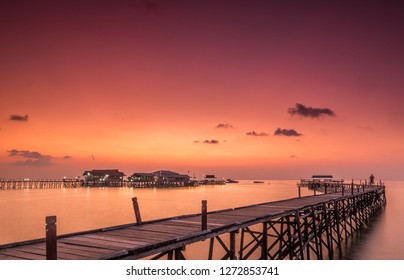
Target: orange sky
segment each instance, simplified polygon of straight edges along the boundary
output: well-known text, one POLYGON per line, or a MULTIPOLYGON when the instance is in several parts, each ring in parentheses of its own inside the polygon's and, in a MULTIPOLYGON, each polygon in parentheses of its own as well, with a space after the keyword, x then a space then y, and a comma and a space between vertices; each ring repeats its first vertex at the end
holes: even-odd
POLYGON ((404 135, 404 74, 403 8, 386 1, 377 4, 343 1, 334 4, 310 1, 219 1, 103 1, 86 0, 77 2, 65 1, 13 1, 0 8, 0 178, 48 178, 75 177, 87 169, 119 168, 127 174, 165 169, 201 176, 211 172, 220 177, 292 179, 325 173, 344 178, 366 178, 372 173, 383 179, 404 179, 404 146, 402 142, 404 135))

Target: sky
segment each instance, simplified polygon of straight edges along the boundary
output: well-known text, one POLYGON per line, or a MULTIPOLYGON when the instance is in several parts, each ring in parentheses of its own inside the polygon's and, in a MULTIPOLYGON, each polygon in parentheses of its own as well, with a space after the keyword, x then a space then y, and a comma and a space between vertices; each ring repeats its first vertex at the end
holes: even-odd
POLYGON ((205 174, 215 174, 219 177, 242 179, 290 179, 307 178, 314 174, 331 174, 338 178, 368 178, 371 173, 383 180, 404 180, 404 67, 404 6, 398 1, 292 1, 222 0, 170 1, 148 0, 118 1, 87 0, 79 1, 15 1, 1 1, 0 11, 0 178, 73 178, 90 169, 119 169, 128 174, 166 169, 201 177, 205 174))

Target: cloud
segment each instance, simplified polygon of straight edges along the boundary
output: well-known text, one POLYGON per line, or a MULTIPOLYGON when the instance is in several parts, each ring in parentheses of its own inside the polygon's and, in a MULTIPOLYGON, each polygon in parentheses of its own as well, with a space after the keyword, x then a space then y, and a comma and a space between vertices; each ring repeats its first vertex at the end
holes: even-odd
POLYGON ((28 115, 22 116, 23 115, 18 115, 12 114, 14 115, 10 115, 9 120, 14 121, 26 121, 24 122, 28 121, 28 115))
POLYGON ((93 159, 91 160, 95 160, 95 156, 93 155, 89 156, 93 159))
POLYGON ((296 106, 288 109, 288 113, 291 115, 299 115, 305 117, 314 118, 318 118, 323 115, 327 115, 333 117, 337 116, 336 115, 331 109, 327 108, 318 108, 306 107, 306 106, 302 104, 296 103, 296 106))
POLYGON ((72 156, 64 156, 63 159, 65 160, 72 159, 72 156))
MULTIPOLYGON (((207 140, 197 140, 193 141, 193 143, 198 144, 198 143, 207 144, 219 144, 220 142, 220 140, 214 139, 208 140, 210 139, 205 139, 207 140)), ((223 142, 227 142, 224 138, 222 141, 223 142)))
POLYGON ((234 125, 221 123, 217 125, 216 128, 230 129, 235 128, 232 126, 234 125))
POLYGON ((246 135, 249 136, 259 136, 257 137, 262 136, 268 136, 270 135, 264 132, 258 133, 254 131, 250 131, 252 132, 247 132, 246 135))
POLYGON ((296 130, 292 129, 285 129, 277 128, 275 132, 274 131, 274 135, 286 136, 290 137, 291 136, 301 136, 302 134, 297 132, 296 130))
POLYGON ((298 156, 294 155, 289 156, 292 158, 296 158, 298 156))
POLYGON ((213 139, 211 140, 204 140, 203 143, 208 144, 219 144, 219 140, 213 139))
POLYGON ((30 159, 17 161, 13 163, 13 165, 24 166, 48 166, 53 164, 51 161, 52 158, 50 157, 45 157, 43 158, 42 158, 35 160, 30 159))
POLYGON ((9 156, 20 156, 24 158, 29 158, 38 159, 44 156, 41 153, 37 152, 31 152, 27 150, 18 150, 14 149, 12 150, 8 150, 9 156))
POLYGON ((53 157, 49 155, 44 155, 38 152, 34 151, 33 152, 26 150, 21 150, 11 149, 13 150, 8 150, 9 156, 16 157, 21 157, 25 159, 26 160, 20 160, 13 163, 14 165, 25 166, 48 166, 53 164, 52 161, 53 157))

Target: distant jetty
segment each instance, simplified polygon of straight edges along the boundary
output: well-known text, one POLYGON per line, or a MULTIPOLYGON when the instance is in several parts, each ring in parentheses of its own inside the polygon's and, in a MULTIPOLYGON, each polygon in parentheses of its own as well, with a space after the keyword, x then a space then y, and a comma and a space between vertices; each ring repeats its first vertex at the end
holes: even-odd
POLYGON ((83 172, 84 179, 80 179, 77 177, 74 179, 47 179, 43 180, 21 179, 8 179, 10 180, 0 179, 0 190, 44 189, 66 188, 89 187, 121 187, 144 188, 166 188, 189 187, 208 185, 221 185, 226 184, 226 180, 216 178, 216 176, 212 174, 206 175, 200 180, 185 174, 182 174, 167 170, 160 170, 149 173, 135 172, 125 180, 124 178, 125 174, 117 169, 102 169, 98 170, 87 170, 83 172))
POLYGON ((38 180, 25 179, 19 180, 12 179, 8 180, 0 179, 0 190, 12 190, 35 189, 46 189, 69 188, 73 188, 82 187, 84 184, 84 182, 77 179, 70 179, 54 180, 50 179, 38 180))

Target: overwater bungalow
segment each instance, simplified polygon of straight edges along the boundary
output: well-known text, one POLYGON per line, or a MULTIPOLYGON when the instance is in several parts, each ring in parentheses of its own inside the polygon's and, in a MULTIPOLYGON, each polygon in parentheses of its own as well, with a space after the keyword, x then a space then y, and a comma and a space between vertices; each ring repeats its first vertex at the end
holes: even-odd
POLYGON ((111 186, 118 187, 123 185, 123 177, 127 175, 117 169, 104 169, 102 170, 98 170, 84 171, 83 175, 85 179, 85 186, 111 186))
POLYGON ((131 176, 127 178, 131 183, 132 186, 139 187, 167 187, 188 186, 193 185, 190 176, 185 174, 180 174, 172 171, 166 170, 160 170, 155 172, 147 173, 142 173, 136 172, 131 176))

